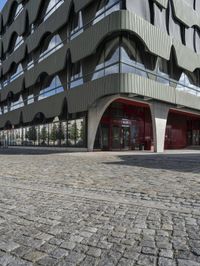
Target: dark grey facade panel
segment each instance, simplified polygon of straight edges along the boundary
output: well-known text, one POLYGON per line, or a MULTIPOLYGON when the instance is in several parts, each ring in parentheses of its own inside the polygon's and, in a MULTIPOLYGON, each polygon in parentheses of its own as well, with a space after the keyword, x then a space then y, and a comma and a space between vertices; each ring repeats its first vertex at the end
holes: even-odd
POLYGON ((7 0, 7 1, 2 10, 3 23, 3 27, 4 26, 8 23, 10 16, 11 11, 13 6, 13 4, 18 3, 19 3, 19 4, 23 2, 23 0, 7 0))
MULTIPOLYGON (((96 1, 97 0, 71 0, 71 3, 72 2, 73 2, 75 7, 75 11, 77 12, 85 7, 89 4, 96 1)), ((70 1, 70 0, 67 0, 69 1, 70 1)))
POLYGON ((12 111, 0 116, 0 128, 6 127, 5 126, 8 122, 12 125, 18 125, 20 122, 25 123, 32 122, 38 113, 42 113, 45 117, 46 119, 58 116, 61 114, 66 96, 66 92, 48 98, 20 108, 14 111, 12 111))
POLYGON ((64 101, 66 94, 65 92, 59 94, 48 98, 41 101, 36 102, 33 104, 28 105, 24 107, 22 112, 23 116, 23 122, 26 123, 33 121, 33 120, 37 113, 42 113, 47 119, 50 118, 60 115, 62 110, 64 101))
POLYGON ((4 61, 3 66, 3 73, 4 75, 8 73, 9 72, 11 67, 13 64, 13 63, 17 65, 18 64, 25 58, 26 52, 26 45, 24 42, 17 50, 12 53, 12 56, 10 56, 4 61))
POLYGON ((114 74, 103 78, 89 82, 83 86, 81 86, 75 90, 69 90, 67 93, 67 97, 68 109, 69 113, 73 113, 86 111, 96 100, 102 97, 107 95, 118 94, 120 93, 120 75, 116 74, 114 74))
POLYGON ((24 86, 24 77, 23 75, 19 77, 8 85, 4 89, 0 91, 0 97, 1 101, 5 101, 7 99, 8 95, 10 92, 14 94, 14 95, 19 93, 23 90, 24 86))
POLYGON ((72 41, 70 43, 70 47, 72 62, 75 62, 88 56, 92 54, 98 47, 103 40, 112 33, 121 31, 125 31, 135 33, 144 43, 147 47, 150 52, 154 54, 162 57, 169 60, 172 41, 167 34, 162 33, 161 31, 144 20, 139 19, 137 16, 130 12, 124 11, 119 11, 112 14, 92 27, 88 29, 82 34, 72 41), (146 31, 143 31, 142 27, 146 27, 146 31), (92 39, 92 42, 88 42, 88 39, 92 39), (154 35, 154 39, 150 38, 154 35))
POLYGON ((0 34, 2 32, 3 24, 3 18, 1 12, 0 14, 0 34))
MULTIPOLYGON (((27 40, 27 45, 28 51, 29 53, 35 49, 39 46, 42 39, 47 33, 53 33, 59 29, 67 23, 69 15, 70 9, 70 1, 67 1, 57 9, 46 21, 39 25, 39 26, 36 30, 27 40)), ((67 32, 66 35, 67 37, 67 32)))
MULTIPOLYGON (((136 94, 139 96, 145 96, 161 101, 177 105, 181 105, 183 103, 183 99, 181 97, 181 93, 174 88, 170 86, 166 86, 162 84, 158 84, 157 82, 132 74, 113 74, 108 76, 88 83, 73 90, 67 91, 67 95, 68 109, 70 113, 82 112, 87 110, 100 98, 108 95, 121 94, 130 94, 128 93, 136 94), (179 100, 176 99, 178 94, 179 100)), ((199 101, 198 97, 184 93, 183 95, 185 99, 184 103, 188 108, 199 109, 199 101)))
MULTIPOLYGON (((107 36, 116 31, 130 31, 134 33, 139 36, 148 48, 150 52, 169 60, 172 44, 170 39, 168 36, 146 22, 137 18, 134 14, 124 11, 120 11, 112 14, 97 24, 87 30, 68 44, 65 45, 65 52, 68 48, 70 49, 72 62, 76 62, 91 55, 98 47, 102 41, 104 41, 107 36), (148 30, 147 31, 137 30, 145 26, 148 30), (150 36, 155 36, 154 43, 150 36), (88 39, 91 39, 92 37, 93 41, 88 43, 88 39)), ((35 68, 37 69, 36 76, 40 75, 40 72, 49 72, 48 67, 48 58, 46 61, 47 70, 46 71, 44 61, 39 64, 36 64, 35 68), (43 66, 41 68, 40 64, 43 66)), ((180 66, 186 69, 191 70, 190 66, 185 65, 185 62, 182 63, 182 56, 178 50, 177 52, 178 62, 180 66)), ((33 70, 30 70, 30 74, 27 70, 26 77, 31 76, 31 82, 27 82, 27 84, 33 84, 33 80, 35 80, 35 75, 32 74, 33 70)), ((9 60, 7 66, 6 63, 8 62, 2 63, 6 65, 4 72, 5 73, 7 72, 12 64, 14 58, 9 60)), ((18 56, 22 59, 25 52, 24 48, 23 51, 20 51, 18 56)), ((184 49, 183 50, 184 46, 182 46, 182 50, 188 53, 188 51, 184 49)), ((199 61, 198 57, 193 63, 199 61)), ((174 45, 176 50, 177 45, 174 45)), ((193 56, 196 57, 195 53, 193 56)), ((55 73, 58 71, 56 69, 55 73)))
POLYGON ((4 52, 7 52, 9 48, 9 47, 13 34, 17 34, 19 36, 23 35, 25 33, 26 27, 26 18, 27 13, 25 9, 24 9, 20 15, 16 18, 15 23, 12 24, 5 33, 2 39, 3 43, 4 52))
POLYGON ((1 38, 0 40, 0 58, 2 58, 3 52, 3 46, 1 38))
POLYGON ((28 12, 28 17, 29 25, 35 22, 38 16, 43 3, 43 0, 29 0, 26 7, 28 12))
POLYGON ((9 112, 3 115, 1 115, 0 120, 0 128, 3 128, 7 125, 5 124, 18 125, 20 123, 21 115, 21 109, 22 108, 18 109, 12 112, 9 112))
MULTIPOLYGON (((67 22, 68 13, 70 9, 70 1, 64 2, 64 6, 62 6, 45 22, 41 24, 34 34, 31 35, 26 41, 26 42, 28 46, 28 50, 29 52, 35 49, 39 46, 43 36, 49 32, 51 33, 54 32, 67 22), (59 18, 63 18, 63 20, 61 19, 59 18)), ((169 29, 170 33, 175 36, 181 41, 182 41, 181 34, 180 23, 176 22, 173 16, 172 12, 172 8, 170 8, 169 29)), ((165 28, 164 20, 165 16, 164 11, 160 12, 159 13, 159 9, 155 7, 155 24, 159 26, 164 32, 165 28)), ((190 29, 186 29, 186 43, 187 47, 192 48, 194 51, 194 44, 193 29, 188 28, 190 29)), ((5 44, 7 49, 8 43, 8 42, 5 38, 5 44)), ((8 71, 9 66, 7 65, 4 73, 8 71)), ((22 56, 20 56, 20 59, 22 59, 22 56)), ((72 60, 76 61, 76 58, 72 60)), ((116 21, 115 26, 117 22, 116 21)), ((11 63, 8 64, 11 65, 11 63)))
POLYGON ((25 72, 25 87, 27 88, 33 86, 36 82, 38 78, 41 74, 46 73, 50 76, 55 74, 55 73, 59 72, 64 69, 65 65, 66 65, 66 61, 68 49, 68 47, 66 44, 65 46, 61 48, 57 51, 51 55, 47 58, 42 61, 38 64, 36 64, 33 68, 28 71, 25 72))
MULTIPOLYGON (((26 39, 24 43, 5 60, 1 68, 6 78, 11 74, 9 72, 14 64, 22 63, 26 66, 27 57, 31 52, 35 61, 35 65, 6 86, 0 92, 0 102, 5 102, 10 94, 14 95, 16 100, 21 91, 24 102, 28 95, 35 94, 35 102, 0 116, 0 129, 8 123, 15 125, 21 123, 31 123, 38 112, 42 113, 47 119, 61 115, 64 101, 67 102, 69 114, 87 111, 99 98, 115 94, 122 94, 127 96, 131 93, 143 97, 147 96, 156 100, 176 105, 184 104, 188 108, 199 109, 199 98, 176 90, 175 86, 167 86, 153 80, 153 73, 151 79, 132 74, 114 74, 91 81, 93 71, 98 63, 100 48, 110 38, 124 33, 129 34, 140 40, 140 47, 147 58, 141 57, 141 61, 147 69, 154 69, 158 58, 164 60, 162 65, 167 65, 172 55, 177 63, 176 68, 172 74, 179 79, 183 69, 193 72, 196 68, 200 68, 200 53, 199 34, 191 27, 186 27, 189 18, 181 19, 181 14, 177 10, 178 6, 186 5, 192 9, 193 0, 180 4, 180 0, 169 1, 174 5, 167 10, 168 0, 154 0, 154 25, 149 23, 152 15, 148 0, 126 0, 126 6, 128 10, 114 12, 94 25, 90 24, 81 34, 72 40, 66 41, 64 37, 67 33, 67 27, 73 7, 76 13, 83 8, 83 22, 87 24, 96 15, 97 9, 96 0, 67 0, 45 21, 41 22, 32 34, 26 39), (38 79, 44 75, 52 77, 59 76, 65 91, 37 102, 40 90, 44 88, 44 82, 38 79), (37 62, 42 50, 44 36, 55 33, 60 35, 64 43, 62 47, 44 59, 37 62), (91 74, 84 78, 84 84, 69 90, 67 76, 71 70, 73 62, 77 64, 80 60, 82 64, 82 71, 84 75, 91 74), (169 14, 169 25, 167 25, 167 14, 169 14), (166 33, 169 28, 170 36, 166 33), (182 45, 185 40, 186 46, 182 45), (184 36, 183 30, 185 26, 184 36)), ((0 55, 8 50, 13 34, 23 35, 26 28, 39 19, 44 0, 29 0, 25 5, 23 10, 14 22, 10 25, 2 37, 3 46, 0 42, 0 55)), ((5 27, 9 21, 14 0, 8 0, 2 14, 2 23, 5 27)), ((194 73, 194 77, 188 72, 194 81, 199 74, 194 73)), ((135 57, 136 53, 132 52, 135 57)))
POLYGON ((108 95, 119 94, 126 94, 133 93, 139 96, 147 96, 165 102, 177 105, 183 104, 189 108, 198 109, 199 99, 195 96, 178 92, 175 88, 166 86, 133 74, 114 74, 91 82, 89 82, 73 90, 69 90, 59 94, 23 107, 15 111, 0 116, 0 128, 4 127, 8 121, 17 126, 22 116, 24 124, 32 121, 37 113, 40 112, 47 118, 55 117, 60 115, 62 111, 64 100, 67 99, 68 109, 69 113, 73 113, 87 111, 89 107, 93 104, 100 98, 108 95))

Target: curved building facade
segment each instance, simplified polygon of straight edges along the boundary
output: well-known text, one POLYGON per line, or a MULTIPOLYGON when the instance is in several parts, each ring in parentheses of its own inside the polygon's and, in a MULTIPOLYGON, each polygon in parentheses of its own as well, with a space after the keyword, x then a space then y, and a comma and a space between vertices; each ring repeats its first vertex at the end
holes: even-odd
POLYGON ((36 0, 8 0, 0 15, 0 141, 13 145, 61 146, 77 149, 98 150, 126 150, 143 149, 161 152, 165 149, 176 149, 200 145, 200 5, 198 0, 36 0))

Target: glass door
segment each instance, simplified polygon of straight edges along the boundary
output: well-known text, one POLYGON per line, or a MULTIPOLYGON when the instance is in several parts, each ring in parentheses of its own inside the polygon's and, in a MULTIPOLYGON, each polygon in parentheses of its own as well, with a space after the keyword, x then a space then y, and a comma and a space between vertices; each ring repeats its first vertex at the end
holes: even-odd
POLYGON ((127 150, 131 149, 130 148, 130 127, 122 127, 122 149, 127 150))
POLYGON ((112 130, 112 149, 116 149, 120 150, 121 148, 121 127, 117 125, 113 125, 112 130))

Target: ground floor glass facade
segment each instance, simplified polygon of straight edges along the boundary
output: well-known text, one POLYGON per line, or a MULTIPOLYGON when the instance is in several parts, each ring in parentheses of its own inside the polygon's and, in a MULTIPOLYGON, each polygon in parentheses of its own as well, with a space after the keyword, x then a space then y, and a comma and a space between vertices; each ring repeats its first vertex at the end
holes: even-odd
POLYGON ((32 125, 24 127, 16 128, 11 128, 6 130, 0 131, 0 137, 1 145, 18 146, 53 146, 76 147, 86 147, 86 117, 76 119, 59 121, 56 117, 53 122, 48 123, 44 123, 36 125, 32 125))
MULTIPOLYGON (((122 99, 118 99, 109 105, 102 117, 100 121, 95 140, 94 149, 101 150, 154 150, 153 126, 152 123, 151 110, 149 105, 143 102, 139 102, 122 99)), ((39 112, 34 121, 27 125, 15 127, 11 125, 7 125, 5 130, 0 131, 0 144, 3 146, 40 146, 44 147, 49 146, 83 148, 87 148, 87 113, 71 114, 69 119, 69 115, 61 115, 62 118, 68 116, 68 119, 62 119, 58 117, 47 121, 39 112)), ((196 115, 182 112, 178 110, 170 109, 168 116, 165 135, 165 149, 181 149, 190 146, 200 146, 200 117, 196 115)))

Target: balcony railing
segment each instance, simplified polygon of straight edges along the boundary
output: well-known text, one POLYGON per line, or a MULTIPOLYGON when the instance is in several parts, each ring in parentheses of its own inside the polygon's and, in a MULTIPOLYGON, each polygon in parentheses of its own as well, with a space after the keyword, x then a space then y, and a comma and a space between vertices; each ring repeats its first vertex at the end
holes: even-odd
MULTIPOLYGON (((182 91, 187 92, 196 96, 200 96, 200 88, 193 85, 189 86, 180 82, 178 82, 173 79, 168 78, 165 76, 161 75, 149 70, 144 69, 143 64, 135 64, 134 66, 123 62, 117 62, 104 67, 97 70, 91 73, 72 80, 66 84, 70 89, 74 88, 83 84, 83 80, 89 76, 93 76, 92 81, 108 75, 120 73, 131 73, 148 78, 149 74, 154 76, 154 80, 164 85, 169 86, 169 84, 174 84, 174 89, 182 91)), ((16 104, 12 104, 10 109, 8 106, 4 106, 4 113, 15 110, 22 107, 22 105, 25 106, 44 99, 51 96, 56 95, 64 91, 63 86, 60 85, 53 88, 46 89, 38 94, 34 96, 28 97, 26 101, 17 102, 16 104)))

